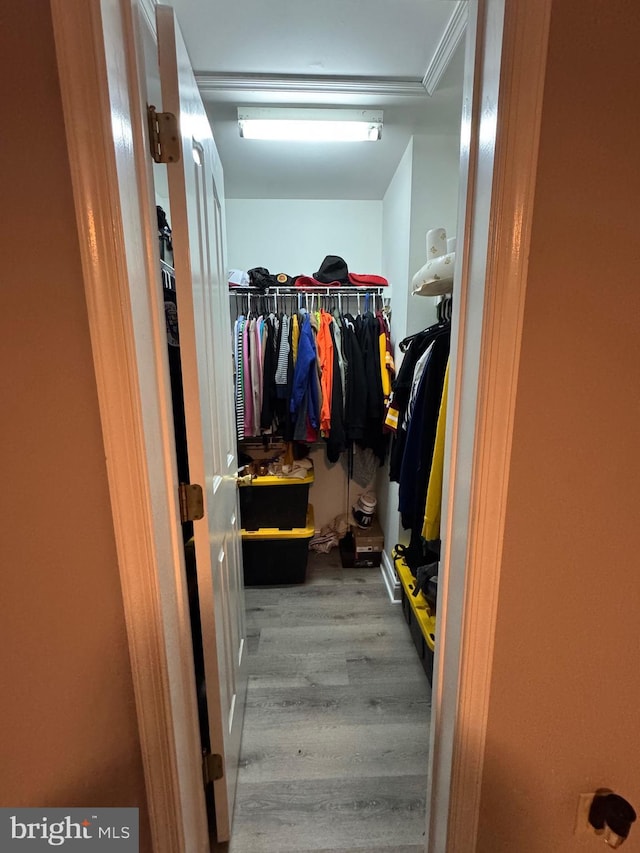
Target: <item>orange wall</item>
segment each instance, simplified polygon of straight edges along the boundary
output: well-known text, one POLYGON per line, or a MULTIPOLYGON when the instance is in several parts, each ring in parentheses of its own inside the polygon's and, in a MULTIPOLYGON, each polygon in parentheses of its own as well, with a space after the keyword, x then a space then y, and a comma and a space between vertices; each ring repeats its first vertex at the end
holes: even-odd
MULTIPOLYGON (((637 3, 566 0, 554 2, 545 96, 503 560, 478 846, 480 853, 601 850, 602 840, 572 835, 579 793, 609 785, 640 809, 640 385, 640 168, 638 160, 638 49, 640 14, 637 3)), ((636 826, 624 850, 640 850, 640 826, 636 826)))
POLYGON ((0 806, 139 806, 145 839, 141 849, 149 850, 144 786, 132 683, 98 409, 49 8, 49 3, 27 0, 21 3, 1 2, 0 19, 12 38, 4 40, 1 55, 4 115, 0 159, 2 203, 2 360, 0 373, 2 481, 0 495, 2 590, 0 596, 0 806))

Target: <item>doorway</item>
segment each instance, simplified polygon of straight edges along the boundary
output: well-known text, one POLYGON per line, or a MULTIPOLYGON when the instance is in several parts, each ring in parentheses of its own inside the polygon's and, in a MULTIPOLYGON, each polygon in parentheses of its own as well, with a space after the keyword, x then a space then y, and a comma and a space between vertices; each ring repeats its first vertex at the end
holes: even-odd
MULTIPOLYGON (((488 237, 488 210, 491 186, 491 168, 488 174, 482 174, 482 158, 478 153, 477 145, 480 131, 484 130, 486 132, 491 130, 491 116, 487 116, 487 124, 483 129, 481 118, 477 116, 473 116, 470 109, 467 131, 469 135, 466 141, 470 153, 469 186, 465 186, 465 200, 464 209, 469 218, 467 224, 469 237, 465 246, 465 252, 469 259, 468 268, 462 272, 463 289, 461 291, 461 302, 458 319, 460 328, 464 330, 463 339, 469 332, 468 323, 469 319, 464 294, 468 283, 467 278, 478 260, 482 254, 482 244, 485 248, 484 256, 486 260, 486 248, 488 237), (487 191, 486 201, 487 211, 487 216, 484 223, 484 245, 483 243, 482 224, 471 202, 466 203, 468 190, 469 199, 478 201, 478 186, 481 182, 480 178, 484 180, 484 186, 487 191), (474 246, 479 253, 478 257, 474 256, 474 246), (472 212, 476 214, 472 218, 468 215, 472 212)), ((441 637, 445 638, 440 655, 440 662, 436 672, 436 685, 440 684, 439 679, 445 668, 450 655, 456 658, 463 654, 470 637, 474 639, 486 632, 486 621, 481 631, 479 625, 475 625, 475 634, 473 630, 467 632, 464 643, 461 648, 459 640, 456 648, 455 638, 459 633, 462 622, 461 605, 465 598, 469 580, 463 573, 462 582, 459 593, 458 602, 460 610, 457 614, 452 606, 454 596, 450 594, 447 610, 447 626, 441 630, 441 637), (452 642, 448 642, 449 638, 452 642)), ((175 719, 170 720, 170 714, 171 702, 167 701, 169 697, 165 693, 163 701, 159 701, 157 696, 152 689, 148 694, 148 702, 139 701, 139 714, 143 716, 148 713, 148 709, 155 708, 157 712, 155 721, 160 724, 160 728, 165 727, 164 732, 170 732, 173 744, 184 743, 184 735, 176 735, 176 727, 182 725, 183 733, 192 730, 191 724, 184 718, 184 714, 178 714, 179 719, 177 724, 175 719)), ((448 809, 443 809, 443 801, 449 798, 443 794, 442 780, 438 773, 447 773, 447 762, 445 753, 448 749, 452 753, 453 743, 453 736, 445 743, 441 736, 437 744, 439 755, 440 766, 437 773, 433 775, 435 796, 438 801, 437 808, 431 810, 432 815, 442 818, 443 814, 448 813, 448 809)), ((470 366, 464 359, 471 359, 471 354, 465 351, 463 343, 459 341, 458 355, 461 378, 458 385, 458 391, 452 403, 454 414, 452 430, 455 436, 455 430, 461 419, 461 408, 469 405, 469 399, 465 399, 465 383, 464 378, 465 368, 470 366)), ((174 826, 181 827, 184 833, 189 822, 184 819, 184 802, 181 806, 181 797, 178 791, 179 787, 174 774, 166 770, 157 778, 163 778, 167 783, 166 790, 175 794, 171 807, 167 809, 167 813, 175 816, 174 826)), ((467 513, 467 520, 455 529, 456 536, 461 536, 461 530, 466 531, 469 526, 469 510, 470 492, 467 486, 466 497, 462 495, 463 487, 455 494, 449 495, 448 500, 449 511, 448 524, 452 530, 453 516, 457 510, 467 513), (466 500, 466 506, 461 506, 460 501, 464 504, 466 500)), ((81 173, 76 175, 76 186, 80 186, 81 191, 84 188, 94 205, 83 205, 82 210, 90 209, 98 211, 98 215, 102 216, 104 224, 111 222, 112 211, 98 197, 97 201, 89 191, 90 187, 87 173, 77 170, 81 173)), ((154 577, 157 570, 157 561, 150 553, 147 558, 136 563, 128 563, 126 559, 122 559, 124 583, 126 583, 129 572, 132 582, 136 572, 140 573, 141 567, 148 566, 149 569, 147 573, 149 577, 154 577)), ((120 436, 125 447, 132 447, 134 458, 147 459, 147 448, 143 439, 138 435, 128 439, 118 431, 118 425, 114 423, 107 427, 107 433, 110 428, 114 435, 120 436)), ((500 25, 498 29, 498 38, 495 31, 486 34, 484 30, 477 33, 479 43, 484 45, 487 55, 494 59, 500 55, 500 48, 496 46, 496 42, 501 42, 501 36, 502 30, 500 25)), ((451 699, 453 700, 451 717, 452 727, 455 722, 459 726, 461 722, 461 717, 457 709, 458 689, 458 683, 456 682, 451 699)), ((457 473, 456 468, 460 461, 461 444, 458 440, 453 448, 453 460, 450 473, 450 480, 454 481, 457 473)), ((151 772, 148 777, 149 794, 152 799, 157 796, 162 800, 157 781, 153 780, 151 772)), ((496 14, 496 21, 502 22, 503 10, 498 8, 500 4, 494 4, 489 3, 487 7, 489 11, 484 10, 483 14, 496 14)), ((509 306, 501 305, 499 299, 492 304, 491 322, 496 322, 501 309, 507 310, 509 306)), ((476 382, 469 382, 469 389, 472 393, 471 402, 475 403, 476 398, 475 394, 480 383, 481 386, 487 373, 481 375, 481 382, 478 383, 477 369, 475 373, 476 382)), ((158 849, 182 849, 184 843, 179 839, 173 847, 165 847, 166 841, 161 841, 161 834, 157 833, 158 849)), ((67 91, 72 93, 82 102, 83 94, 76 89, 74 93, 72 75, 66 78, 67 91)), ((477 99, 481 92, 482 87, 478 81, 482 78, 483 82, 489 75, 483 70, 472 89, 477 99)), ((68 50, 68 55, 70 59, 70 68, 73 64, 72 58, 73 54, 72 45, 84 43, 82 38, 69 39, 68 50)), ((136 637, 134 630, 131 641, 133 648, 142 648, 145 642, 144 638, 136 637)), ((128 305, 128 296, 118 304, 114 305, 116 316, 122 316, 122 304, 128 305)), ((95 236, 85 232, 85 246, 90 247, 95 246, 95 236)), ((514 32, 519 35, 521 25, 524 32, 524 12, 523 19, 516 18, 514 26, 514 32)), ((78 138, 78 163, 87 162, 86 153, 83 158, 81 142, 78 138)), ((113 189, 107 184, 101 188, 104 192, 104 198, 111 199, 113 195, 113 189)), ((165 543, 164 548, 160 547, 160 553, 175 553, 174 545, 165 543)), ((161 666, 164 659, 164 653, 161 642, 156 648, 157 653, 157 659, 161 661, 161 666)), ((475 406, 471 405, 472 411, 469 417, 465 419, 467 424, 475 424, 475 406)), ((135 340, 130 336, 130 358, 135 359, 135 340)), ((112 127, 107 124, 103 135, 104 139, 111 139, 112 127)), ((92 38, 95 33, 94 29, 95 21, 90 19, 87 29, 92 38)), ((99 338, 98 329, 101 332, 99 318, 94 318, 96 337, 99 338)), ((83 114, 90 114, 90 101, 82 105, 83 114)), ((87 269, 91 268, 92 255, 87 247, 87 269)), ((100 162, 100 157, 104 155, 104 149, 100 143, 96 160, 100 162)), ((171 479, 166 476, 163 488, 165 494, 170 493, 167 485, 171 479)), ((158 614, 156 614, 156 624, 168 625, 166 617, 158 622, 158 614)), ((58 10, 57 24, 62 25, 63 14, 58 10)), ((495 140, 495 112, 493 116, 494 121, 492 134, 489 138, 495 140)), ((495 449, 496 456, 502 459, 504 452, 503 446, 499 452, 495 449)), ((149 275, 149 270, 142 270, 143 278, 155 278, 149 275)), ((480 653, 486 654, 486 660, 489 661, 489 649, 481 649, 480 653)), ((512 347, 515 340, 517 352, 517 334, 508 342, 512 347)), ((165 675, 168 683, 176 683, 169 677, 169 673, 165 669, 165 675)), ((477 712, 477 707, 470 707, 469 712, 472 716, 477 712)), ((123 525, 122 529, 126 529, 128 523, 120 519, 118 524, 123 525)), ((82 76, 83 65, 80 61, 78 79, 82 76)), ((464 675, 460 687, 464 690, 469 686, 465 684, 464 675)), ((498 89, 498 80, 494 73, 495 93, 498 89)), ((124 248, 121 244, 115 248, 124 254, 124 248)), ((130 614, 135 626, 135 614, 132 608, 130 614)), ((140 679, 140 669, 133 674, 135 678, 140 679)), ((500 201, 504 208, 506 204, 504 195, 500 201)), ((517 321, 518 304, 513 312, 517 321)), ((432 829, 429 836, 431 845, 431 839, 436 829, 432 829)), ((473 769, 477 774, 478 768, 478 762, 476 762, 473 769)), ((460 566, 466 566, 466 558, 460 562, 460 566)), ((80 7, 78 20, 82 20, 82 11, 80 7)), ((446 832, 446 816, 441 826, 445 827, 444 831, 446 832)), ((493 164, 493 149, 490 155, 490 163, 493 164)), ((161 824, 162 820, 156 810, 157 819, 161 824)), ((99 367, 104 367, 98 355, 99 367)), ((504 483, 498 484, 498 490, 504 487, 504 483)), ((445 703, 437 710, 441 714, 445 703)), ((82 31, 80 26, 80 36, 87 36, 82 31)), ((157 531, 157 524, 153 529, 154 535, 157 531)), ((529 146, 535 149, 535 141, 529 146)), ((125 506, 124 495, 120 499, 125 506)), ((453 552, 454 545, 453 540, 450 547, 453 552)), ((449 779, 452 777, 449 763, 449 779)), ((164 837, 171 837, 172 833, 170 832, 164 837)), ((510 30, 510 38, 513 38, 513 32, 510 30)), ((483 672, 486 679, 486 665, 483 672)), ((140 682, 139 686, 141 690, 144 685, 140 682)), ((540 76, 535 83, 540 84, 540 76)), ((448 783, 445 787, 448 793, 449 788, 448 783)), ((87 280, 93 281, 90 274, 87 280)), ((486 699, 486 686, 483 695, 486 699)), ((162 396, 160 392, 156 392, 158 397, 162 396)), ((440 847, 432 849, 445 849, 441 845, 440 847)), ((483 29, 486 23, 483 17, 483 29)), ((152 755, 152 750, 148 750, 148 754, 152 755)), ((190 849, 199 849, 196 845, 190 849)), ((489 554, 485 555, 488 562, 489 554)), ((494 275, 494 269, 489 272, 494 275)), ((117 488, 115 497, 117 503, 117 488)), ((108 226, 104 231, 108 233, 108 226)), ((187 766, 194 767, 187 762, 187 766)), ((67 100, 67 109, 70 104, 67 100)), ((442 699, 446 698, 443 692, 442 699)), ((113 44, 118 44, 116 39, 113 44)), ((508 404, 507 409, 507 414, 509 414, 508 404)), ((73 33, 75 37, 79 33, 73 33)), ((488 631, 489 637, 492 631, 488 631)), ((118 275, 115 280, 119 281, 118 275)), ((171 576, 170 570, 167 575, 171 576)), ((470 629, 474 627, 473 622, 470 629)), ((538 67, 533 63, 533 67, 538 67)), ((483 367, 484 372, 487 367, 483 367)), ((467 450, 472 449, 467 446, 467 450)), ((126 476, 123 471, 122 476, 126 476)), ((464 728, 464 718, 462 722, 464 728)), ((132 534, 136 531, 131 530, 132 534)), ((451 588, 450 592, 455 591, 451 588)), ((524 146, 524 140, 521 141, 524 146)), ((135 187, 135 178, 133 183, 135 187)), ((453 668, 457 671, 457 667, 453 668)))

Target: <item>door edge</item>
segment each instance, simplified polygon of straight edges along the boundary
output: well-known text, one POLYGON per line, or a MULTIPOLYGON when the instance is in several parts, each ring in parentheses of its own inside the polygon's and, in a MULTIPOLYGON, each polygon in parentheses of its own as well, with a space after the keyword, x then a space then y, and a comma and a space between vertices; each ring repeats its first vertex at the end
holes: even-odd
POLYGON ((443 495, 443 563, 432 702, 434 710, 430 733, 427 853, 475 850, 479 819, 508 483, 536 175, 549 28, 552 0, 531 4, 489 0, 473 0, 470 18, 478 30, 469 32, 467 51, 475 45, 473 64, 465 73, 459 212, 464 259, 456 273, 452 342, 452 388, 447 411, 447 449, 443 495))
MULTIPOLYGON (((181 695, 182 709, 172 698, 171 673, 184 682, 187 665, 184 648, 168 637, 167 608, 175 625, 188 624, 188 608, 178 584, 178 571, 169 576, 160 572, 158 548, 159 524, 148 475, 149 448, 143 426, 143 411, 120 205, 111 120, 101 0, 51 0, 51 9, 88 316, 123 601, 153 850, 157 853, 188 853, 210 849, 202 782, 201 755, 193 749, 194 731, 199 739, 194 687, 181 695)), ((165 519, 176 516, 177 506, 168 489, 161 509, 165 519)), ((122 19, 123 3, 108 0, 108 10, 122 19)), ((159 464, 170 470, 170 452, 165 443, 159 464)), ((164 408, 155 382, 149 394, 162 412, 164 408)))

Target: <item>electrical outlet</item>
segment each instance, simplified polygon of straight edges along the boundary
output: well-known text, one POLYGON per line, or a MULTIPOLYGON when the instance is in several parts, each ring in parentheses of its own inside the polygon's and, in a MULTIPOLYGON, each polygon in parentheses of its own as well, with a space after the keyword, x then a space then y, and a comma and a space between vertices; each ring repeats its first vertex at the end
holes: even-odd
POLYGON ((595 831, 593 827, 589 822, 589 814, 592 802, 595 796, 595 792, 578 795, 579 796, 574 833, 576 835, 592 834, 595 835, 595 831))

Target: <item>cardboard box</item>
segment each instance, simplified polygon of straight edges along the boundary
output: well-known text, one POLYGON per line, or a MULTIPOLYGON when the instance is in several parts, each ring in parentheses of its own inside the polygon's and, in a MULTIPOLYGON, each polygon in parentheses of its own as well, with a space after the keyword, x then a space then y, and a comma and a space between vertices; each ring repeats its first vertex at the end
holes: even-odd
POLYGON ((352 531, 355 543, 356 556, 360 553, 382 552, 384 548, 384 536, 378 521, 375 517, 370 527, 364 529, 352 524, 352 531))
POLYGON ((352 524, 350 533, 340 543, 340 549, 343 568, 368 568, 379 567, 381 563, 382 552, 384 548, 384 537, 378 522, 375 518, 370 527, 364 530, 352 524))

